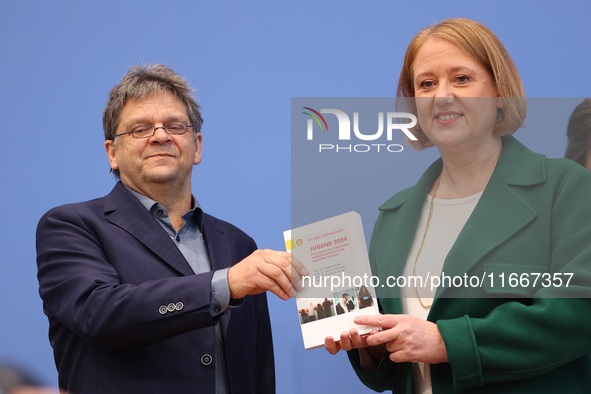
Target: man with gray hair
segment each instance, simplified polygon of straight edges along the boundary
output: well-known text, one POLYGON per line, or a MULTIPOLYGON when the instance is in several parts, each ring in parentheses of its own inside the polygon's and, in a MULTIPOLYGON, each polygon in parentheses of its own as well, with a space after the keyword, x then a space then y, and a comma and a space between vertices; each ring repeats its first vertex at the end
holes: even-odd
POLYGON ((275 393, 274 362, 270 323, 265 292, 270 291, 286 301, 300 275, 293 275, 290 253, 258 249, 251 238, 233 225, 206 214, 192 194, 191 177, 193 166, 200 163, 202 143, 200 111, 187 81, 162 64, 131 68, 110 94, 103 118, 106 150, 111 169, 119 181, 111 192, 103 198, 54 208, 41 218, 37 231, 37 260, 41 299, 50 324, 49 335, 58 371, 60 387, 74 394, 111 393, 275 393))

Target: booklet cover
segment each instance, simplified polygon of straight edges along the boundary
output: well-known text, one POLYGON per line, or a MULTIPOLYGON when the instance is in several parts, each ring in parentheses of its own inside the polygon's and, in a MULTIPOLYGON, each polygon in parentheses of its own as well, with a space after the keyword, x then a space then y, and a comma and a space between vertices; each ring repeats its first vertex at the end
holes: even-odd
POLYGON ((298 293, 296 299, 297 308, 305 349, 311 349, 324 345, 325 337, 330 335, 337 341, 342 332, 355 327, 362 335, 368 333, 376 327, 356 325, 353 321, 356 316, 379 314, 375 290, 371 286, 371 272, 361 217, 357 212, 353 211, 283 232, 287 250, 307 268, 309 275, 302 277, 302 288, 298 293))

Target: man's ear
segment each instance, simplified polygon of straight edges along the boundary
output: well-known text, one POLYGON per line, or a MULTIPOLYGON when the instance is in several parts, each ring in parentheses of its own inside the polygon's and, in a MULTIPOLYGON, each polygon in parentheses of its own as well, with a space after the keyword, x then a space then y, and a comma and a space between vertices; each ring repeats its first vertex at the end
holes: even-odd
POLYGON ((199 133, 195 133, 194 139, 195 141, 195 148, 196 148, 194 160, 194 165, 196 165, 200 163, 202 158, 202 135, 199 131, 199 133))
POLYGON ((111 170, 119 170, 116 157, 115 153, 117 148, 116 143, 114 140, 106 140, 104 145, 105 147, 108 158, 110 164, 111 170))

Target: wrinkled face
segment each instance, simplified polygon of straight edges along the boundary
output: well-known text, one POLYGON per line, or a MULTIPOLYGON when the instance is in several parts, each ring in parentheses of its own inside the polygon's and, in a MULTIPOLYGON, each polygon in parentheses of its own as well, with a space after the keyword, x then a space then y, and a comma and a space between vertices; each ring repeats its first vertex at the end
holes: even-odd
MULTIPOLYGON (((169 135, 160 127, 152 137, 140 139, 134 138, 130 133, 105 142, 105 145, 112 170, 120 170, 120 177, 123 183, 136 190, 141 192, 151 184, 171 184, 177 182, 186 182, 190 180, 193 165, 198 164, 201 160, 201 134, 195 135, 191 127, 186 133, 179 135, 169 135)), ((118 128, 115 134, 129 131, 140 125, 149 125, 157 127, 169 122, 179 121, 190 124, 187 112, 181 101, 170 93, 154 94, 146 98, 128 101, 122 109, 118 128)))
POLYGON ((497 117, 497 109, 500 104, 494 82, 485 68, 473 58, 462 51, 459 47, 447 40, 438 38, 428 38, 417 52, 413 65, 413 78, 419 123, 426 136, 438 147, 454 147, 481 142, 492 137, 497 117))

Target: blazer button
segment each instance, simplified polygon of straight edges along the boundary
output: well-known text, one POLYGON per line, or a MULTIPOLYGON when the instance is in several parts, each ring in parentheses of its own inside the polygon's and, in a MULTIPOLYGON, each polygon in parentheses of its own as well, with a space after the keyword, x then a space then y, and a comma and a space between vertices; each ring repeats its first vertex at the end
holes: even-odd
POLYGON ((167 307, 165 305, 161 305, 159 309, 159 313, 163 315, 167 313, 168 311, 167 307))
POLYGON ((174 303, 170 303, 169 305, 168 303, 167 310, 170 312, 174 312, 176 309, 176 307, 174 303))
POLYGON ((181 311, 184 307, 184 304, 181 302, 177 302, 175 306, 177 311, 181 311))
POLYGON ((208 354, 204 354, 201 358, 201 363, 205 366, 207 366, 211 364, 213 359, 212 360, 212 356, 208 354))

